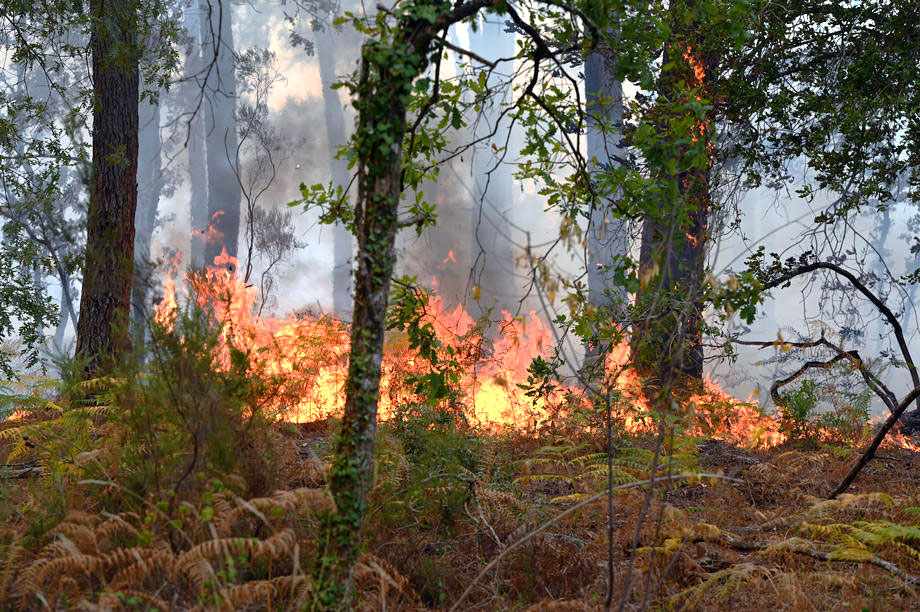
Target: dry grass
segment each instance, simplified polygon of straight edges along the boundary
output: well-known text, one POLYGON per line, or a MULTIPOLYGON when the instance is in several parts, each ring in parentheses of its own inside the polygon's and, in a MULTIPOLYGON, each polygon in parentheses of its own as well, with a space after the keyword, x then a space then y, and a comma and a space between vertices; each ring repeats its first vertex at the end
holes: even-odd
MULTIPOLYGON (((647 599, 652 609, 748 610, 920 609, 919 587, 910 580, 920 573, 920 500, 915 480, 920 456, 902 449, 887 449, 864 470, 850 495, 833 502, 823 501, 856 458, 834 450, 782 448, 755 452, 712 441, 699 444, 700 469, 744 481, 704 480, 658 489, 639 533, 626 609, 637 608, 647 599)), ((2 482, 4 526, 0 532, 0 598, 4 609, 219 609, 295 609, 309 600, 311 567, 320 530, 317 516, 331 506, 324 485, 331 424, 279 425, 286 488, 248 501, 223 491, 185 512, 181 526, 169 527, 171 518, 152 511, 109 514, 88 488, 75 486, 62 494, 72 511, 36 530, 36 514, 45 511, 37 477, 2 482)), ((479 454, 484 469, 466 481, 470 493, 460 507, 440 515, 415 516, 408 510, 395 522, 383 513, 393 507, 374 497, 367 527, 367 552, 357 568, 358 610, 448 609, 489 562, 504 554, 496 569, 479 582, 459 608, 466 610, 602 610, 607 588, 607 499, 592 502, 506 554, 507 547, 572 504, 553 503, 553 498, 596 489, 597 481, 514 480, 538 473, 566 473, 572 466, 534 459, 545 444, 582 445, 586 453, 603 449, 603 441, 583 434, 567 439, 541 439, 513 433, 501 436, 482 436, 479 454)), ((614 602, 622 600, 637 523, 647 498, 644 489, 632 489, 615 494, 614 602)), ((444 491, 434 487, 427 494, 435 502, 444 491)), ((11 441, 5 441, 0 456, 9 451, 11 441)), ((389 445, 388 452, 400 453, 399 445, 389 445)))

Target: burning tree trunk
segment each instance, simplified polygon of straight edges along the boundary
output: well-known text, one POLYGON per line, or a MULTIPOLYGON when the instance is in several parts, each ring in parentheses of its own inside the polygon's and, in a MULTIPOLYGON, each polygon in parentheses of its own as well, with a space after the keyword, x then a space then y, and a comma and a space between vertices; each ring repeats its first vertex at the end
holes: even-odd
MULTIPOLYGON (((589 55, 585 63, 585 89, 587 124, 587 154, 598 181, 596 186, 600 201, 591 211, 587 236, 587 251, 585 261, 587 269, 589 302, 596 308, 615 308, 624 306, 630 299, 624 287, 614 287, 613 278, 617 258, 627 256, 629 251, 628 221, 615 217, 610 202, 618 195, 603 189, 603 177, 621 164, 625 156, 622 140, 623 114, 622 85, 614 76, 614 58, 611 50, 602 48, 589 55)), ((588 347, 588 362, 597 352, 597 347, 588 347)))
MULTIPOLYGON (((662 178, 662 204, 659 211, 646 219, 642 230, 639 273, 640 285, 636 298, 639 320, 633 325, 632 344, 633 361, 640 375, 647 379, 650 389, 664 389, 680 378, 701 379, 703 370, 702 321, 704 269, 711 198, 709 184, 711 160, 712 124, 710 116, 702 114, 694 119, 686 144, 677 144, 677 159, 664 161, 656 170, 662 178), (667 161, 672 161, 676 172, 668 172, 667 161)), ((661 109, 662 137, 669 138, 681 119, 673 115, 689 112, 692 105, 686 104, 688 95, 700 98, 706 88, 705 79, 709 64, 687 41, 693 30, 684 26, 683 31, 678 27, 666 53, 671 66, 661 77, 661 109)))
POLYGON ((92 176, 87 221, 87 239, 80 312, 77 329, 76 354, 87 360, 86 373, 90 378, 109 365, 106 360, 119 360, 130 349, 129 318, 133 270, 134 224, 137 200, 138 118, 139 83, 137 43, 137 6, 135 0, 90 0, 93 85, 92 176))
POLYGON ((227 0, 204 0, 208 20, 203 45, 203 58, 207 75, 206 88, 210 96, 205 106, 206 153, 208 192, 208 233, 204 248, 205 265, 211 265, 224 248, 230 256, 237 257, 241 209, 241 190, 235 170, 238 166, 238 138, 235 115, 236 93, 236 80, 233 55, 234 47, 232 30, 231 3, 227 0))
MULTIPOLYGON (((344 112, 337 92, 330 87, 336 80, 334 54, 334 43, 331 30, 316 31, 315 40, 323 91, 324 110, 328 141, 333 154, 331 161, 333 182, 343 187, 348 186, 350 176, 345 160, 335 158, 334 152, 347 141, 344 112)), ((353 237, 340 222, 333 227, 334 255, 333 292, 333 311, 340 316, 351 308, 352 278, 353 237)))

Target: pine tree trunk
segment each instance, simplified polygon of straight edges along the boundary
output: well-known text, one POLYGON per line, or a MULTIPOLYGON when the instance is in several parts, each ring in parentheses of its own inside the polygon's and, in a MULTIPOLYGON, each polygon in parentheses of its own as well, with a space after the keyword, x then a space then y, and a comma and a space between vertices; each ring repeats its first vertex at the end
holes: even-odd
POLYGON ((225 250, 231 257, 237 257, 241 211, 241 189, 236 173, 239 167, 238 158, 238 138, 235 115, 236 99, 236 80, 233 54, 234 48, 232 28, 232 3, 228 0, 211 0, 202 4, 210 6, 209 23, 203 43, 203 63, 213 62, 206 86, 208 98, 205 102, 205 119, 208 196, 208 235, 204 248, 205 265, 214 265, 214 259, 225 250))
POLYGON ((129 322, 134 250, 134 222, 137 203, 138 105, 139 86, 137 40, 137 8, 134 0, 90 0, 90 13, 92 21, 91 43, 93 82, 92 178, 87 216, 87 240, 80 313, 77 329, 76 354, 87 360, 86 375, 92 377, 116 364, 130 348, 129 322))

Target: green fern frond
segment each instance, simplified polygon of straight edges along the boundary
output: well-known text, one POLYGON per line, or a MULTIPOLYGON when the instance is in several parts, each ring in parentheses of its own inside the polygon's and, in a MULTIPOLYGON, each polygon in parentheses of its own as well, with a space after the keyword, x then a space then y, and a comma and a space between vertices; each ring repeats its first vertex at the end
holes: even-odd
POLYGON ((517 484, 524 485, 534 483, 551 481, 556 480, 572 484, 575 482, 572 478, 563 475, 549 474, 535 474, 533 475, 528 475, 522 476, 514 480, 512 484, 517 484))

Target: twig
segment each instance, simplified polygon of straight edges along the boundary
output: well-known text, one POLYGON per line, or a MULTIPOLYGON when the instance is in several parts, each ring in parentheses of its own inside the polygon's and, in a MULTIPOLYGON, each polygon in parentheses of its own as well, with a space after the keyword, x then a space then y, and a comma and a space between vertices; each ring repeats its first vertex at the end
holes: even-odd
POLYGON ((41 475, 44 471, 42 467, 32 464, 8 464, 0 465, 0 479, 10 479, 23 478, 34 475, 41 475))
MULTIPOLYGON (((774 382, 770 390, 771 397, 775 404, 779 404, 778 389, 800 377, 809 368, 826 368, 840 360, 845 359, 850 360, 860 373, 868 386, 873 390, 891 412, 897 408, 897 399, 893 392, 876 376, 866 367, 857 350, 846 351, 841 347, 829 341, 823 336, 817 340, 809 340, 801 342, 782 342, 781 344, 801 349, 824 346, 838 353, 836 357, 826 362, 809 361, 793 374, 786 378, 774 382)), ((756 346, 762 348, 766 348, 780 344, 777 340, 762 341, 731 339, 730 343, 748 346, 756 346)))
MULTIPOLYGON (((870 290, 853 274, 840 266, 829 262, 817 261, 788 271, 764 283, 762 288, 766 290, 782 286, 799 276, 821 269, 828 270, 847 279, 856 290, 863 294, 878 310, 891 326, 906 366, 910 374, 912 382, 915 387, 920 387, 920 375, 914 363, 901 326, 897 318, 881 299, 870 290)), ((920 394, 916 395, 918 411, 920 409, 920 394)))
MULTIPOLYGON (((785 551, 797 553, 827 562, 833 561, 864 562, 873 564, 886 570, 910 584, 920 584, 920 578, 909 574, 892 563, 875 556, 863 559, 846 559, 835 557, 830 553, 806 548, 790 548, 778 549, 785 551)), ((723 534, 724 541, 734 548, 743 551, 762 551, 771 547, 767 544, 755 541, 751 542, 738 539, 727 534, 723 534)))

